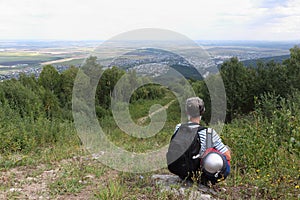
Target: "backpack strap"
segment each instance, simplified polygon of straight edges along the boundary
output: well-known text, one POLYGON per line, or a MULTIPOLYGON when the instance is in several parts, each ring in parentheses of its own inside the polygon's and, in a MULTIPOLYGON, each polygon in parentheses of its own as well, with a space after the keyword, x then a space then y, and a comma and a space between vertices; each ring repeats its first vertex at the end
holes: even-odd
POLYGON ((175 136, 182 125, 183 126, 188 126, 193 128, 194 126, 194 128, 198 127, 198 132, 206 128, 201 126, 197 123, 192 123, 194 122, 190 123, 185 123, 181 124, 177 130, 176 130, 172 136, 172 138, 175 137, 175 136))
MULTIPOLYGON (((198 133, 200 133, 198 132, 202 130, 206 128, 205 127, 198 125, 200 124, 194 123, 189 123, 189 125, 196 126, 197 128, 197 133, 196 133, 200 144, 200 137, 198 133)), ((193 156, 192 158, 193 160, 201 157, 200 151, 198 154, 193 156)), ((201 150, 201 145, 200 148, 201 150)))
POLYGON ((213 129, 211 128, 207 128, 206 135, 206 149, 214 147, 213 146, 213 135, 212 137, 213 133, 213 129))

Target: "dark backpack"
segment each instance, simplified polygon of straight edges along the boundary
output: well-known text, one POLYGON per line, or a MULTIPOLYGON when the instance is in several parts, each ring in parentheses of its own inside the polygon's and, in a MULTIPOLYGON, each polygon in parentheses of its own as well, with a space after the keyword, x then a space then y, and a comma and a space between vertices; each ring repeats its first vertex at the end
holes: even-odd
POLYGON ((202 127, 195 123, 189 123, 187 124, 182 124, 179 128, 174 134, 171 139, 167 154, 166 153, 168 167, 169 171, 177 175, 182 179, 187 180, 191 180, 192 177, 196 175, 199 170, 200 172, 200 156, 199 154, 201 146, 200 139, 197 132, 206 128, 202 127))

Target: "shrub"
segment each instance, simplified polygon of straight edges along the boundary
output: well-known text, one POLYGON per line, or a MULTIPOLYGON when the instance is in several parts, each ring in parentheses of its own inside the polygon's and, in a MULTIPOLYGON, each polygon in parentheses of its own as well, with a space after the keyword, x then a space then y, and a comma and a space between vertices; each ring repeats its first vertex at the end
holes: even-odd
POLYGON ((300 106, 294 102, 299 102, 300 96, 298 93, 294 93, 289 99, 283 99, 271 94, 266 95, 257 102, 255 111, 248 118, 238 119, 234 120, 232 124, 226 125, 222 136, 225 143, 231 147, 233 154, 232 167, 232 180, 235 185, 249 184, 257 187, 262 198, 279 198, 287 192, 295 195, 295 187, 298 182, 299 157, 300 139, 300 106))

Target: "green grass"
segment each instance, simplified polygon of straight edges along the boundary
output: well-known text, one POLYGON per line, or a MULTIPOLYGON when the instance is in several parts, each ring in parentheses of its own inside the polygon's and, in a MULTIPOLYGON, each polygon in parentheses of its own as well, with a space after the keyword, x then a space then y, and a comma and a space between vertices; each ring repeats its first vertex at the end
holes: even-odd
MULTIPOLYGON (((35 121, 21 119, 15 116, 11 118, 4 114, 9 112, 2 107, 1 121, 1 142, 0 169, 3 175, 0 180, 4 180, 5 174, 11 172, 0 186, 0 195, 5 193, 7 198, 11 199, 24 197, 22 192, 15 191, 9 192, 9 190, 19 184, 23 187, 35 183, 25 178, 30 177, 35 178, 46 184, 46 191, 40 195, 50 195, 51 199, 59 198, 80 197, 86 199, 185 199, 169 192, 162 192, 160 186, 155 184, 151 177, 154 173, 168 173, 168 169, 162 169, 158 171, 142 174, 118 172, 105 166, 98 160, 93 159, 80 143, 72 123, 62 122, 52 122, 42 118, 35 121), (49 179, 45 178, 45 171, 55 170, 55 173, 49 179), (4 130, 11 130, 8 135, 4 130), (26 181, 19 183, 19 178, 26 181), (23 170, 27 173, 20 175, 23 170)), ((300 169, 299 148, 298 144, 300 129, 300 110, 295 100, 289 102, 281 103, 282 109, 269 108, 272 112, 272 117, 266 117, 264 113, 269 112, 258 109, 250 115, 236 120, 225 126, 221 136, 225 144, 230 145, 232 152, 231 173, 225 182, 220 182, 220 187, 225 188, 226 192, 222 190, 215 196, 221 199, 297 199, 300 192, 300 184, 299 177, 300 169)), ((178 103, 174 102, 167 110, 167 120, 163 129, 153 137, 145 139, 134 138, 123 132, 118 128, 112 117, 107 116, 99 121, 109 139, 116 145, 133 152, 146 152, 167 145, 176 125, 180 120, 178 103)), ((149 108, 154 104, 165 105, 172 100, 172 95, 154 101, 150 100, 141 100, 131 105, 130 110, 135 120, 148 114, 149 108)))
MULTIPOLYGON (((112 117, 106 117, 100 120, 99 119, 100 124, 107 136, 114 144, 127 150, 133 152, 145 152, 157 149, 162 147, 168 144, 173 132, 176 125, 179 121, 180 117, 178 114, 179 109, 179 105, 175 102, 167 109, 167 119, 162 130, 154 136, 150 138, 142 138, 132 137, 128 134, 123 132, 116 124, 112 117)), ((149 115, 149 109, 152 105, 156 104, 165 105, 173 100, 172 96, 168 96, 159 100, 151 101, 152 100, 139 101, 131 105, 130 108, 131 115, 134 121, 135 121, 140 117, 149 115), (143 109, 143 105, 145 105, 143 109)), ((149 124, 149 119, 147 120, 144 125, 149 124)))
POLYGON ((79 193, 84 187, 84 186, 80 181, 80 179, 76 178, 69 178, 63 177, 51 184, 50 185, 51 194, 54 195, 60 194, 58 195, 73 193, 79 193))
POLYGON ((124 199, 125 195, 126 194, 128 190, 126 186, 118 181, 115 181, 109 180, 108 183, 99 186, 99 192, 97 192, 93 195, 98 199, 113 199, 120 200, 124 199))
POLYGON ((0 52, 0 70, 1 74, 5 74, 11 72, 22 69, 28 66, 19 65, 21 66, 16 66, 14 65, 21 64, 27 64, 30 66, 38 65, 42 62, 44 62, 56 60, 61 58, 44 54, 29 52, 0 52), (6 66, 1 66, 1 65, 5 65, 6 66), (15 66, 13 67, 10 66, 15 66))
MULTIPOLYGON (((157 185, 151 181, 150 176, 152 174, 137 174, 119 173, 119 176, 117 180, 113 180, 111 179, 104 183, 99 186, 98 191, 93 195, 97 199, 113 199, 120 200, 127 199, 125 200, 151 199, 174 200, 179 198, 175 195, 168 191, 161 191, 160 185, 157 185)), ((183 199, 182 197, 178 199, 183 199)))
POLYGON ((130 115, 134 121, 142 117, 147 116, 152 105, 157 104, 164 106, 174 99, 175 99, 175 96, 171 92, 167 90, 167 93, 165 93, 165 97, 158 99, 152 100, 142 99, 135 102, 129 105, 131 106, 129 106, 130 115))
MULTIPOLYGON (((299 181, 300 165, 299 152, 300 146, 299 142, 300 136, 300 111, 298 105, 293 102, 282 100, 281 105, 282 109, 268 108, 271 110, 261 110, 259 109, 247 118, 239 119, 230 124, 226 125, 222 135, 224 142, 230 146, 232 150, 232 172, 227 182, 229 190, 232 196, 236 191, 229 189, 234 188, 238 188, 240 195, 248 196, 252 194, 256 199, 295 199, 299 198, 299 192, 300 179, 299 181), (272 117, 264 115, 270 111, 272 112, 272 117)), ((269 103, 267 99, 263 104, 269 103)))
POLYGON ((51 61, 59 58, 54 57, 52 57, 45 55, 35 55, 33 56, 8 56, 2 57, 1 55, 0 59, 0 63, 19 62, 18 61, 20 62, 23 61, 35 61, 38 62, 36 63, 41 62, 51 61))

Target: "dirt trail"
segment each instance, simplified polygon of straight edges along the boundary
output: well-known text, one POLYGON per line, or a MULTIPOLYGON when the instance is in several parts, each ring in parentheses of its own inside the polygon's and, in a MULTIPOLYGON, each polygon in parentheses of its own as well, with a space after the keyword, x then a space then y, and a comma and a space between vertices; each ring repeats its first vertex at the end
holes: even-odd
POLYGON ((168 107, 176 100, 173 100, 171 101, 167 104, 162 107, 151 113, 146 116, 142 117, 137 120, 137 124, 141 125, 144 124, 147 119, 152 117, 154 115, 164 110, 168 109, 168 107))

